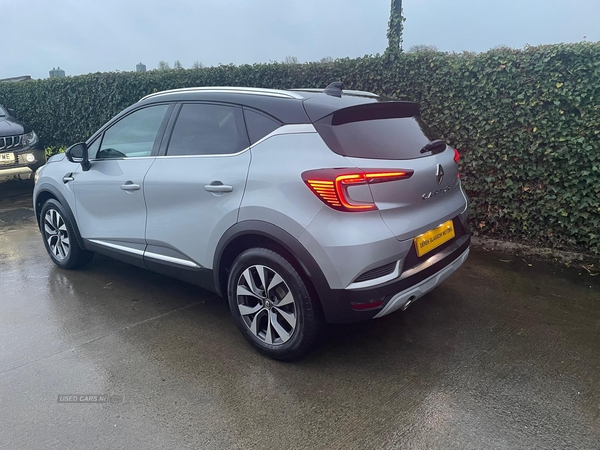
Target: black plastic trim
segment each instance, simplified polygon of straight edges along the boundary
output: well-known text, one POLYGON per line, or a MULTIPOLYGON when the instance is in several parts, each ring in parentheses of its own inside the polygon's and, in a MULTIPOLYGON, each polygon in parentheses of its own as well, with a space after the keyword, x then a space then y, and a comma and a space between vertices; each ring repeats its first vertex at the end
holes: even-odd
POLYGON ((392 296, 414 286, 433 275, 452 263, 470 247, 470 235, 465 235, 452 242, 452 246, 446 248, 445 254, 438 253, 432 257, 433 263, 418 272, 411 276, 394 280, 376 287, 350 291, 342 289, 331 290, 326 302, 322 302, 327 321, 331 323, 351 323, 371 319, 388 303, 392 296), (381 308, 364 311, 353 310, 350 303, 363 303, 373 299, 386 298, 381 308))
POLYGON ((172 263, 154 260, 148 258, 144 258, 144 261, 146 268, 154 272, 158 273, 195 285, 212 292, 216 292, 214 283, 213 282, 213 270, 201 267, 197 268, 188 267, 172 263))
POLYGON ((397 260, 392 262, 367 271, 358 276, 353 282, 354 283, 368 281, 382 277, 391 274, 395 269, 397 264, 397 260))
POLYGON ((146 269, 144 262, 143 256, 132 253, 125 250, 121 250, 94 243, 84 238, 85 248, 89 250, 112 258, 132 265, 146 269))
POLYGON ((302 244, 297 239, 281 228, 267 222, 255 220, 249 220, 236 223, 224 233, 216 248, 213 266, 214 274, 214 284, 219 295, 223 295, 220 289, 221 285, 219 277, 222 256, 229 243, 240 236, 249 235, 254 235, 266 237, 273 240, 280 245, 295 258, 304 273, 309 279, 316 291, 322 304, 326 303, 330 290, 329 285, 322 271, 314 259, 302 244))
MULTIPOLYGON (((81 248, 87 248, 82 238, 74 215, 67 201, 57 188, 50 184, 45 183, 40 185, 33 203, 34 205, 34 211, 40 232, 42 231, 41 228, 40 211, 37 210, 38 206, 38 199, 41 193, 46 192, 51 194, 60 202, 73 226, 77 242, 81 248)), ((44 206, 41 204, 40 208, 44 206)))
POLYGON ((109 247, 91 242, 86 239, 85 242, 87 249, 123 262, 157 273, 189 283, 210 291, 215 292, 213 281, 213 270, 202 267, 188 267, 176 263, 154 259, 140 254, 136 254, 129 251, 109 247))

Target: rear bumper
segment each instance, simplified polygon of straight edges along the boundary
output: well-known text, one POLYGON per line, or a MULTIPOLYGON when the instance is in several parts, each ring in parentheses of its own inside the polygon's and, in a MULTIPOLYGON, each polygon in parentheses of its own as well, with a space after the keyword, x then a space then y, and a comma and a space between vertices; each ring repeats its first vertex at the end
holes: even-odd
POLYGON ((432 290, 440 284, 459 268, 467 258, 470 250, 468 247, 459 257, 437 273, 426 279, 420 282, 411 288, 405 290, 393 296, 387 303, 384 308, 377 313, 373 318, 379 318, 396 311, 399 309, 405 309, 416 300, 432 290))
POLYGON ((321 293, 321 303, 328 323, 346 323, 362 321, 384 316, 405 306, 408 301, 412 302, 437 286, 459 268, 468 256, 470 244, 470 234, 466 233, 440 251, 418 265, 402 273, 400 277, 387 283, 370 288, 352 290, 344 289, 330 289, 326 296, 321 293), (352 304, 369 302, 376 299, 383 299, 383 303, 377 308, 366 310, 356 310, 352 308, 352 304))

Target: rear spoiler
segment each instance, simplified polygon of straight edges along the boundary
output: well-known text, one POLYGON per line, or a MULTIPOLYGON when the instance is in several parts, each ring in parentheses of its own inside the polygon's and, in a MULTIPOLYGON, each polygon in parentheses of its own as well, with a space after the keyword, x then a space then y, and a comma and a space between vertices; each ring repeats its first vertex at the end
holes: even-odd
POLYGON ((405 101, 389 101, 387 102, 382 102, 361 104, 337 110, 332 114, 331 125, 340 125, 348 123, 370 120, 397 118, 402 118, 420 116, 420 106, 418 103, 405 101))

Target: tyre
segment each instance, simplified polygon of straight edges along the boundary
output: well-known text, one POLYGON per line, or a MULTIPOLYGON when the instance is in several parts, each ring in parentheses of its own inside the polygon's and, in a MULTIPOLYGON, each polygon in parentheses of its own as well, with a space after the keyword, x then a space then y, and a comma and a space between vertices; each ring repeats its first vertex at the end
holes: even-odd
POLYGON ((236 324, 248 342, 260 352, 274 359, 287 360, 298 358, 309 350, 316 342, 324 323, 320 306, 297 271, 287 259, 273 250, 262 248, 252 248, 241 253, 234 262, 228 278, 228 299, 232 315, 236 324))
POLYGON ((61 204, 57 201, 53 199, 48 199, 42 207, 40 217, 41 229, 46 249, 53 262, 59 266, 66 269, 75 269, 83 266, 89 262, 93 256, 93 252, 88 251, 79 247, 72 223, 61 204))

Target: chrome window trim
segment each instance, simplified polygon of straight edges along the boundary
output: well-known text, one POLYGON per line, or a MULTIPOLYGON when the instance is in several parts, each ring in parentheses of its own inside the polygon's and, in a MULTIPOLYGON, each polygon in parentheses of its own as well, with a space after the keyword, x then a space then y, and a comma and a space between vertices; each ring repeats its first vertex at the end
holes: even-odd
POLYGON ((280 90, 260 88, 236 87, 194 87, 190 88, 183 88, 163 91, 150 94, 140 99, 138 102, 140 102, 147 99, 175 93, 190 93, 194 92, 217 93, 229 93, 244 94, 268 96, 282 98, 303 99, 304 97, 295 92, 280 90))
POLYGON ((125 157, 125 158, 119 157, 121 158, 111 158, 91 159, 88 161, 92 162, 113 161, 115 161, 134 160, 147 159, 152 158, 156 158, 156 156, 148 155, 150 156, 125 157))
POLYGON ((110 161, 145 159, 150 158, 162 159, 183 158, 201 158, 224 157, 233 157, 244 153, 270 138, 279 135, 295 134, 314 133, 318 133, 312 124, 290 124, 288 125, 284 125, 278 128, 255 143, 236 153, 226 154, 189 155, 172 155, 135 157, 125 158, 95 159, 89 161, 93 162, 110 161))
POLYGON ((287 125, 283 125, 259 140, 255 143, 236 153, 226 154, 189 155, 172 155, 156 156, 160 159, 173 158, 196 158, 219 157, 233 157, 244 153, 263 142, 272 137, 280 135, 310 133, 316 133, 316 130, 312 124, 291 124, 287 125))

